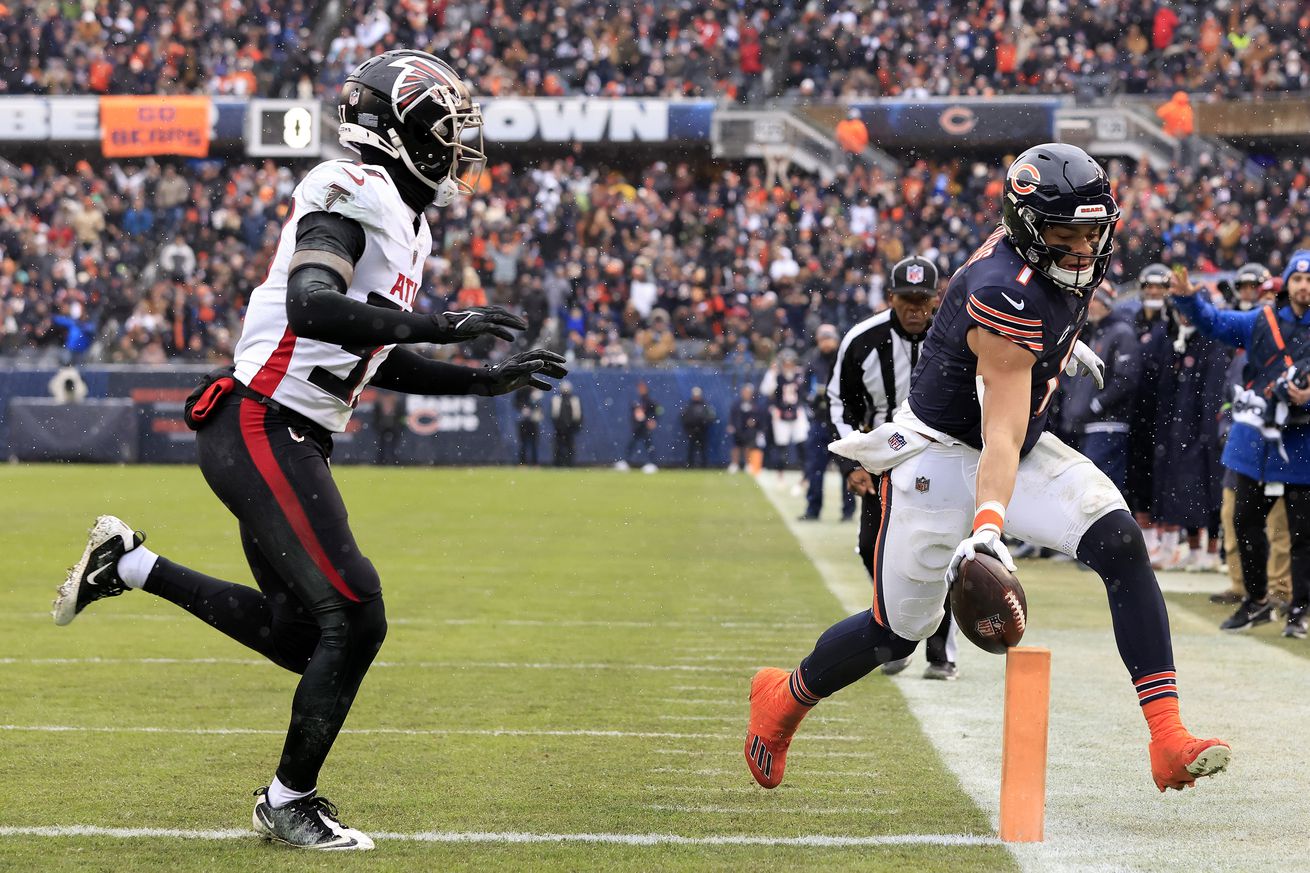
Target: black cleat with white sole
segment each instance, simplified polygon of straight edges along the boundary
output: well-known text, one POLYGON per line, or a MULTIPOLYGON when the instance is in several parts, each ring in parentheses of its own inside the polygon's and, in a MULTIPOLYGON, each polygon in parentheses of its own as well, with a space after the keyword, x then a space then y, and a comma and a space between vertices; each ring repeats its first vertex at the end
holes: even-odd
POLYGON ((374 848, 373 840, 362 832, 345 826, 339 821, 336 807, 329 800, 316 794, 293 801, 279 808, 272 808, 267 799, 267 786, 253 792, 258 799, 252 815, 254 829, 265 839, 280 842, 300 848, 323 850, 370 850, 374 848))
POLYGON ((134 530, 120 519, 109 515, 99 516, 90 532, 86 547, 79 562, 70 569, 66 581, 59 587, 52 611, 55 624, 61 626, 69 624, 87 605, 100 599, 119 595, 128 590, 117 572, 117 562, 126 552, 139 546, 145 541, 145 534, 134 530))

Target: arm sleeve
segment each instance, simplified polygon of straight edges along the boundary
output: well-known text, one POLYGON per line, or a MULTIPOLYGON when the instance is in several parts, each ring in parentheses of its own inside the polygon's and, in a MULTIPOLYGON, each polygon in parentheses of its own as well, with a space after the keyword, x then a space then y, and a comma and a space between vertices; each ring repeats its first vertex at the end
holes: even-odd
POLYGON ((772 369, 768 369, 762 379, 759 388, 760 395, 765 401, 771 409, 774 403, 774 397, 777 387, 777 377, 776 372, 772 369))
MULTIPOLYGON (((831 420, 838 438, 847 437, 865 418, 865 398, 860 369, 860 362, 848 360, 851 346, 851 336, 849 332, 842 342, 828 389, 829 405, 831 420)), ((830 455, 835 461, 844 479, 859 465, 854 461, 834 454, 830 455)))
POLYGON ((383 388, 409 394, 436 395, 464 395, 481 393, 478 389, 487 383, 488 378, 481 369, 460 366, 427 358, 408 348, 394 348, 369 383, 374 387, 383 388))
POLYGON ((1239 348, 1247 348, 1256 320, 1262 316, 1259 308, 1243 312, 1226 310, 1221 312, 1213 306, 1203 291, 1190 296, 1171 296, 1170 301, 1188 318, 1201 334, 1239 348))
POLYGON ((354 266, 364 250, 365 236, 363 228, 353 219, 324 212, 312 212, 303 217, 297 225, 297 241, 289 272, 287 292, 288 323, 297 336, 344 345, 373 345, 437 341, 436 325, 428 315, 401 311, 352 299, 344 294, 353 276, 354 266))
POLYGON ((851 391, 850 373, 855 367, 847 359, 850 352, 850 334, 842 340, 828 387, 829 408, 831 421, 839 438, 849 435, 862 416, 862 398, 859 391, 851 391))

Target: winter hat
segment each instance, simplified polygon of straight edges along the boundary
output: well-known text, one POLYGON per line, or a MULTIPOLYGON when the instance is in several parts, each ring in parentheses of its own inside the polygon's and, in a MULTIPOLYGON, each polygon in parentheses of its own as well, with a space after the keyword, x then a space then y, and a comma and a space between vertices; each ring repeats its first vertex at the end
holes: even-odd
POLYGON ((1310 250, 1303 249, 1297 251, 1289 260, 1281 278, 1285 285, 1292 274, 1299 273, 1310 273, 1310 250))

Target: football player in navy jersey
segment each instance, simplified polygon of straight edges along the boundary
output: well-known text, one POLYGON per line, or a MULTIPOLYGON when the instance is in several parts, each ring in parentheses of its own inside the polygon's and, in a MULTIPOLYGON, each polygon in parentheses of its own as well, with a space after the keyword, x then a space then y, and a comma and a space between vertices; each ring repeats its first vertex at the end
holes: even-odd
POLYGON ((1081 149, 1065 144, 1047 144, 1028 149, 1012 163, 1004 183, 1002 224, 951 279, 914 372, 909 396, 891 421, 867 433, 853 433, 831 447, 881 477, 882 522, 875 548, 875 589, 872 607, 829 628, 795 670, 763 669, 752 680, 745 753, 752 775, 767 789, 781 784, 789 742, 802 719, 819 701, 868 674, 880 664, 908 656, 942 622, 945 596, 964 562, 985 552, 1015 570, 1001 532, 1075 557, 1100 575, 1107 587, 1117 647, 1133 682, 1150 731, 1149 758, 1155 785, 1179 790, 1228 766, 1229 744, 1192 736, 1181 724, 1167 613, 1139 528, 1115 485, 1087 459, 1044 430, 1049 406, 1060 373, 1091 375, 1101 385, 1104 365, 1079 339, 1092 293, 1107 273, 1119 211, 1104 170, 1081 149))

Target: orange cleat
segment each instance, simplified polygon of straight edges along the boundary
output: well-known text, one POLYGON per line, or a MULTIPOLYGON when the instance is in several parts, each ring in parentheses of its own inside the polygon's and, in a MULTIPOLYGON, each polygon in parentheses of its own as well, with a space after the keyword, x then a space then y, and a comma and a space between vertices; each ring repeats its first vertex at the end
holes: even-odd
POLYGON ((1158 789, 1163 792, 1170 788, 1180 791, 1187 787, 1194 787, 1197 778, 1216 774, 1226 769, 1232 757, 1231 748, 1226 742, 1218 739, 1197 739, 1184 730, 1153 741, 1148 745, 1153 777, 1158 789))
MULTIPOLYGON (((782 782, 787 751, 795 731, 812 706, 799 703, 790 686, 793 680, 793 673, 776 668, 764 668, 755 675, 751 683, 749 723, 744 752, 751 773, 760 785, 768 789, 775 788, 782 782)), ((798 693, 811 697, 802 684, 798 693)), ((801 682, 797 674, 793 681, 801 682)))

